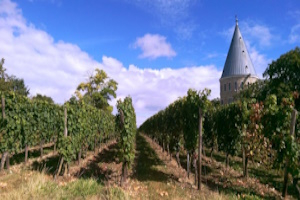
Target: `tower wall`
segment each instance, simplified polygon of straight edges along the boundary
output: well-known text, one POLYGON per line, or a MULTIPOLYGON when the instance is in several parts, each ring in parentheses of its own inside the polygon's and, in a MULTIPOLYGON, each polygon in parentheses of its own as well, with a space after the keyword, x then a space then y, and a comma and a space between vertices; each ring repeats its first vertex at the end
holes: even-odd
POLYGON ((234 76, 222 78, 220 80, 220 90, 221 104, 226 104, 230 103, 234 101, 234 97, 239 91, 258 80, 258 77, 254 76, 246 75, 240 75, 238 76, 234 76))

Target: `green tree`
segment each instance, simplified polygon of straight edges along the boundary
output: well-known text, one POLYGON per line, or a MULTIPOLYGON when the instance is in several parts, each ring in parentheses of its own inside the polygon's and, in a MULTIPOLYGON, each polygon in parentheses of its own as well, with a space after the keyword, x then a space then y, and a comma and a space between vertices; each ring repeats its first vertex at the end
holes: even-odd
POLYGON ((250 100, 255 99, 259 102, 264 101, 269 93, 270 93, 269 86, 269 80, 257 80, 256 82, 251 84, 247 87, 246 87, 235 95, 235 99, 242 101, 252 101, 250 100))
POLYGON ((110 112, 112 112, 112 107, 107 103, 113 98, 111 97, 116 98, 116 92, 118 83, 112 79, 109 79, 109 78, 105 71, 99 69, 95 69, 96 74, 89 77, 87 82, 83 82, 79 84, 76 91, 75 92, 76 96, 80 99, 84 99, 84 101, 100 109, 106 110, 110 112), (83 94, 80 93, 83 92, 83 94))
POLYGON ((29 94, 29 90, 27 86, 25 86, 24 80, 16 77, 16 76, 13 75, 9 76, 6 72, 6 70, 3 65, 5 60, 2 58, 0 62, 0 91, 4 91, 2 92, 9 91, 13 91, 17 94, 25 96, 28 96, 29 94))
POLYGON ((9 77, 10 86, 10 90, 15 92, 16 93, 20 95, 27 96, 29 95, 29 90, 27 86, 25 86, 24 80, 16 77, 16 76, 13 75, 9 77))
POLYGON ((8 81, 8 77, 9 79, 7 72, 6 74, 6 70, 3 65, 4 65, 4 61, 6 61, 2 58, 0 62, 0 91, 8 91, 10 87, 10 83, 8 81))
POLYGON ((51 104, 54 104, 54 102, 52 98, 45 95, 37 94, 36 96, 32 97, 32 100, 35 101, 45 101, 51 104))
MULTIPOLYGON (((298 46, 294 49, 280 56, 277 60, 272 62, 268 67, 263 74, 265 78, 269 79, 269 88, 270 94, 276 94, 279 100, 287 97, 288 92, 295 92, 300 93, 300 50, 298 46)), ((296 103, 295 107, 298 111, 300 108, 300 102, 299 98, 294 102, 296 103)))

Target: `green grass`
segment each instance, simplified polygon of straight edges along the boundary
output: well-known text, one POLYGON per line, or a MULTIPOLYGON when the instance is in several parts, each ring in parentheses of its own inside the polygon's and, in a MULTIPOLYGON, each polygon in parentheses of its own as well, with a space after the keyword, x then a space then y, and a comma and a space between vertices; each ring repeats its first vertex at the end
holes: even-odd
POLYGON ((28 200, 41 199, 128 199, 128 195, 120 188, 116 187, 107 187, 103 185, 98 183, 95 179, 77 179, 72 182, 65 183, 61 182, 62 184, 54 182, 53 180, 46 175, 42 173, 34 172, 28 176, 28 171, 22 171, 21 174, 12 174, 0 178, 0 182, 7 182, 7 189, 0 190, 0 194, 1 200, 12 199, 28 200), (13 180, 18 180, 18 183, 17 183, 13 180))

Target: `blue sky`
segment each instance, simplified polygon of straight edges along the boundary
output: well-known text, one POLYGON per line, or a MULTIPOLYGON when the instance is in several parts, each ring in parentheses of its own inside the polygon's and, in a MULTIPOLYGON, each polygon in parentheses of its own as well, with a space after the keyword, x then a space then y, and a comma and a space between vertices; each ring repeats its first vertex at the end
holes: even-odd
POLYGON ((79 83, 85 80, 87 74, 92 72, 96 67, 104 69, 110 77, 115 79, 119 84, 118 96, 122 98, 128 95, 132 96, 138 118, 138 124, 179 97, 185 95, 188 88, 202 89, 206 87, 212 89, 212 98, 219 97, 219 80, 235 25, 235 15, 238 16, 240 29, 259 77, 271 61, 300 44, 300 0, 277 0, 227 1, 189 0, 59 0, 0 0, 0 45, 0 56, 6 59, 5 66, 9 72, 23 78, 30 88, 31 94, 42 93, 51 96, 57 102, 62 103, 70 97, 79 83))

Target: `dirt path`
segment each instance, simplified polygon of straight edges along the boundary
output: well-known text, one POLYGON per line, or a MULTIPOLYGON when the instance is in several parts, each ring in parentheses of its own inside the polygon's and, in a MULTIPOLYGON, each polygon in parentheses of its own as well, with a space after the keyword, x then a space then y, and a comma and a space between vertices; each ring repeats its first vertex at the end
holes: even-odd
MULTIPOLYGON (((81 159, 80 165, 78 165, 77 161, 73 161, 70 163, 69 174, 66 174, 66 176, 61 176, 57 177, 57 181, 61 184, 65 184, 68 182, 73 181, 79 178, 92 178, 97 179, 102 175, 104 171, 98 169, 105 162, 104 160, 107 156, 112 157, 117 157, 108 153, 116 145, 116 141, 113 140, 106 143, 102 143, 96 154, 92 151, 85 152, 85 157, 81 159)), ((57 164, 59 161, 59 155, 53 152, 41 159, 35 160, 31 163, 31 169, 39 171, 43 171, 50 176, 52 176, 56 170, 57 164)))
POLYGON ((98 182, 104 182, 107 184, 111 184, 116 185, 118 181, 120 174, 121 168, 121 164, 118 160, 118 154, 117 144, 115 140, 103 145, 99 150, 98 154, 95 155, 91 152, 84 160, 80 166, 76 165, 70 170, 71 176, 78 178, 85 178, 83 179, 92 178, 97 179, 98 182))
POLYGON ((201 192, 193 188, 191 184, 185 180, 186 173, 182 168, 178 167, 174 159, 170 160, 166 154, 162 153, 161 148, 157 144, 152 142, 149 138, 141 134, 137 134, 136 141, 136 151, 135 164, 133 168, 131 179, 127 189, 130 195, 134 199, 201 199, 228 199, 225 197, 204 187, 201 192))

